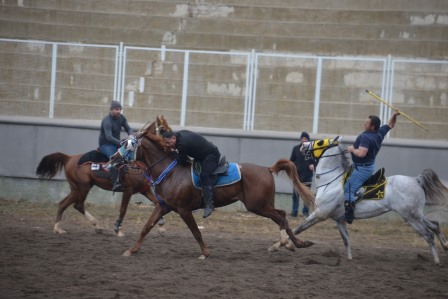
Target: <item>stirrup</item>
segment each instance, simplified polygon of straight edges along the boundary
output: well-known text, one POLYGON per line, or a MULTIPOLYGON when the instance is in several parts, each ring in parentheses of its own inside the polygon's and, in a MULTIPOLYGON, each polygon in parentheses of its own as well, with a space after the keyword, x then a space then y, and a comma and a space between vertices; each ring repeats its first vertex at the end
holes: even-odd
POLYGON ((117 192, 122 192, 124 189, 121 183, 122 182, 117 181, 116 180, 114 184, 113 182, 112 191, 117 192))

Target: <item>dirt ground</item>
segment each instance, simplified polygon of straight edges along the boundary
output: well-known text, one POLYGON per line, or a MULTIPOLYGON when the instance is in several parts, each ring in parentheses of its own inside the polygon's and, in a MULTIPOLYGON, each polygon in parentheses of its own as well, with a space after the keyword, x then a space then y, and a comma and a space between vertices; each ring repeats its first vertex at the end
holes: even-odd
MULTIPOLYGON (((125 257, 121 254, 135 242, 144 223, 152 210, 151 206, 131 205, 124 223, 125 238, 118 238, 113 231, 113 224, 119 208, 89 205, 88 210, 103 224, 103 233, 97 233, 86 219, 71 207, 66 212, 61 226, 68 234, 58 235, 53 233, 53 224, 57 205, 49 203, 35 203, 0 200, 1 255, 0 260, 0 298, 250 298, 448 298, 448 252, 443 252, 438 243, 442 266, 435 266, 425 242, 402 221, 386 222, 371 220, 356 221, 349 228, 352 241, 353 261, 346 260, 344 246, 334 223, 329 221, 319 224, 299 236, 316 243, 312 247, 291 252, 284 248, 277 252, 268 252, 267 248, 279 239, 278 227, 271 221, 252 214, 217 211, 206 220, 202 220, 202 210, 194 215, 202 229, 203 237, 212 255, 207 260, 198 260, 200 253, 199 247, 186 226, 175 213, 167 214, 164 234, 155 229, 149 233, 140 252, 130 257, 125 257)), ((292 227, 304 220, 300 218, 289 218, 292 227)), ((443 230, 448 236, 448 229, 443 226, 443 230)))

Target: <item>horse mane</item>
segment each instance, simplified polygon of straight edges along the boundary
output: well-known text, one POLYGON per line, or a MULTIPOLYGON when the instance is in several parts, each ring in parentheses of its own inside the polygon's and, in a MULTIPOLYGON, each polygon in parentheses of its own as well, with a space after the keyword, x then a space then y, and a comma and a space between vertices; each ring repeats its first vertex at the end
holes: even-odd
POLYGON ((154 142, 161 148, 167 151, 166 143, 165 142, 163 137, 159 135, 155 135, 148 132, 148 133, 143 136, 142 137, 154 142))
POLYGON ((142 138, 146 138, 151 141, 152 141, 157 144, 157 146, 167 152, 167 148, 164 140, 162 136, 160 135, 164 132, 160 129, 163 125, 163 129, 167 128, 171 129, 163 116, 162 117, 162 118, 157 117, 156 121, 153 121, 149 122, 143 126, 142 131, 140 131, 137 135, 138 139, 142 138))
POLYGON ((341 154, 341 160, 344 171, 344 172, 348 172, 350 170, 352 163, 351 157, 349 155, 347 150, 342 148, 342 145, 340 144, 339 143, 338 148, 341 154))
POLYGON ((169 131, 173 131, 172 130, 164 116, 162 115, 161 117, 157 116, 156 121, 148 121, 136 135, 137 139, 142 137, 148 134, 149 133, 151 133, 155 135, 161 135, 165 132, 169 131))

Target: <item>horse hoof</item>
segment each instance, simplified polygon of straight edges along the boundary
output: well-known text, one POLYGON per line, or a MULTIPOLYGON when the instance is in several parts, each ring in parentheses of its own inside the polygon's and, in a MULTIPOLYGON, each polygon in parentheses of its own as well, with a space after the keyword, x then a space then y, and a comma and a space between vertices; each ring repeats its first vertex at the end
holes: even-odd
POLYGON ((117 236, 120 237, 125 237, 125 235, 121 230, 117 232, 117 236))
POLYGON ((161 226, 162 226, 166 223, 165 222, 164 218, 162 218, 158 221, 158 225, 161 226))
POLYGON ((52 231, 56 234, 64 234, 68 233, 64 230, 60 229, 58 230, 57 230, 52 231))
POLYGON ((207 256, 206 256, 202 254, 202 255, 198 257, 199 260, 203 260, 207 258, 207 256))
POLYGON ((306 240, 305 242, 304 240, 304 248, 310 247, 311 246, 315 244, 311 241, 306 240))
POLYGON ((277 243, 276 243, 268 248, 269 253, 270 252, 274 252, 278 251, 280 246, 280 242, 279 242, 277 243))
POLYGON ((130 250, 128 250, 124 252, 122 256, 128 257, 132 255, 131 254, 130 250))
POLYGON ((286 248, 291 251, 295 251, 295 247, 293 243, 289 242, 287 242, 289 243, 285 245, 285 249, 286 248))

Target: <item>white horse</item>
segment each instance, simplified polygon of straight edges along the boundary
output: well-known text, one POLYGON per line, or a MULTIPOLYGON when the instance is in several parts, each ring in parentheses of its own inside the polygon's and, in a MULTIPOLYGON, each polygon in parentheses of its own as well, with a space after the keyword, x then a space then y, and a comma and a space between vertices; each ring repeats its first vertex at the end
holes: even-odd
MULTIPOLYGON (((398 175, 387 177, 387 181, 384 200, 362 200, 356 204, 354 219, 362 219, 375 217, 390 211, 395 211, 418 233, 424 238, 429 245, 430 251, 436 264, 440 264, 440 260, 435 246, 434 233, 438 238, 444 250, 448 250, 448 243, 440 229, 439 223, 426 218, 423 212, 425 202, 433 204, 448 206, 448 190, 442 183, 434 171, 427 168, 417 177, 398 175)), ((339 143, 342 138, 337 137, 333 139, 327 139, 305 142, 301 149, 302 153, 313 156, 319 160, 316 169, 316 208, 303 223, 294 228, 294 234, 298 234, 316 224, 329 218, 335 220, 346 249, 347 259, 351 260, 352 256, 348 231, 344 217, 345 210, 344 205, 344 194, 342 184, 343 176, 350 168, 352 163, 347 151, 342 149, 339 143)), ((277 251, 282 244, 276 243, 269 248, 270 251, 277 251)), ((285 247, 293 251, 293 247, 289 242, 285 247)))

